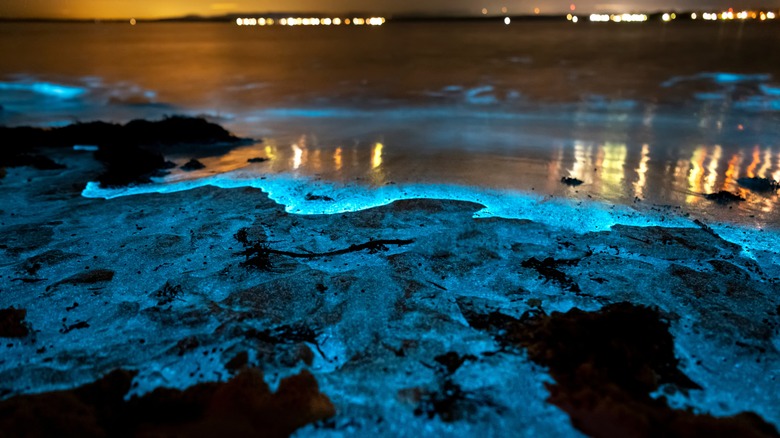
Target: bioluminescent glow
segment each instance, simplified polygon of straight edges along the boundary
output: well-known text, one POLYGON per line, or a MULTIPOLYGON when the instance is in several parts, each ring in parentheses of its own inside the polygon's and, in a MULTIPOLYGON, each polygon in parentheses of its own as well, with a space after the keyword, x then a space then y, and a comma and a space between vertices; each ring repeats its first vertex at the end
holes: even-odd
POLYGON ((85 88, 45 82, 24 83, 8 82, 0 82, 0 90, 19 91, 25 91, 56 98, 69 99, 81 96, 87 92, 85 88))

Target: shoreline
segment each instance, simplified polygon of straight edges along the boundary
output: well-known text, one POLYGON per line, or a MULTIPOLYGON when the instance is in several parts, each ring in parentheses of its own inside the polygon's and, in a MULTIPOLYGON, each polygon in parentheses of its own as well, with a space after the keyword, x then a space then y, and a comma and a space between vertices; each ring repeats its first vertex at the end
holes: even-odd
MULTIPOLYGON (((572 372, 534 357, 535 347, 520 338, 506 338, 520 323, 521 333, 574 318, 570 324, 605 324, 610 332, 625 334, 626 349, 640 341, 623 323, 611 322, 611 304, 628 303, 627 313, 660 323, 652 338, 669 347, 677 365, 646 364, 660 375, 684 374, 701 389, 674 382, 630 393, 643 408, 630 411, 641 417, 659 409, 677 416, 694 409, 693 428, 711 421, 733 421, 771 436, 780 423, 774 410, 780 389, 776 363, 780 363, 780 301, 774 292, 780 279, 777 231, 767 231, 764 248, 749 250, 750 234, 727 242, 719 226, 702 227, 683 217, 646 222, 646 217, 601 212, 612 222, 587 222, 588 210, 569 200, 545 202, 521 195, 508 207, 501 191, 482 198, 450 194, 451 199, 398 199, 408 187, 384 186, 392 193, 380 202, 347 186, 342 192, 325 182, 267 177, 265 191, 224 178, 224 188, 205 185, 167 193, 141 193, 107 199, 82 197, 83 186, 101 167, 83 153, 62 155, 66 169, 58 173, 13 167, 1 182, 0 232, 9 237, 0 250, 0 308, 24 309, 28 336, 7 340, 5 361, 0 363, 6 406, 13 406, 27 394, 79 387, 120 368, 138 371, 130 397, 141 397, 160 387, 184 389, 206 382, 227 382, 236 374, 234 358, 245 355, 244 367, 261 369, 273 392, 279 381, 307 369, 335 409, 335 417, 306 426, 299 433, 318 436, 403 433, 410 428, 465 435, 516 430, 566 436, 584 431, 577 412, 557 409, 547 398, 565 389, 572 372), (245 265, 244 249, 255 247, 269 260, 266 270, 245 265), (509 218, 478 213, 494 206, 513 212, 521 208, 536 215, 509 218), (360 250, 367 241, 414 240, 408 245, 360 250), (711 419, 751 411, 775 426, 761 426, 763 420, 711 419), (310 214, 313 206, 330 206, 332 214, 310 214), (305 259, 287 257, 284 253, 324 254, 305 259), (653 398, 647 391, 663 391, 669 402, 653 398), (556 226, 555 221, 577 223, 575 229, 556 226), (362 201, 344 212, 350 198, 362 201)), ((633 385, 637 376, 626 375, 618 386, 633 385)), ((446 193, 439 187, 419 194, 446 193)), ((606 362, 623 360, 610 352, 606 362)), ((595 384, 593 397, 605 396, 595 384)))

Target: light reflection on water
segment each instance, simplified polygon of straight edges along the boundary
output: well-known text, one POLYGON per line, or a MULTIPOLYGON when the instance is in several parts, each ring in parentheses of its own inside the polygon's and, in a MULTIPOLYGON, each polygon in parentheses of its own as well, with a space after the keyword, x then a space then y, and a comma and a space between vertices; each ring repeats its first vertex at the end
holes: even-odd
MULTIPOLYGON (((256 172, 259 179, 265 175, 287 173, 346 183, 353 183, 376 187, 399 183, 447 183, 534 192, 541 195, 581 198, 586 197, 624 204, 639 202, 650 204, 679 205, 692 212, 712 214, 712 218, 771 226, 780 212, 777 208, 778 194, 758 194, 738 185, 737 179, 741 177, 777 178, 780 174, 780 148, 755 146, 748 155, 743 152, 746 148, 725 147, 719 144, 699 145, 669 155, 667 148, 655 148, 653 143, 634 144, 615 142, 576 141, 546 150, 532 158, 507 154, 488 156, 475 156, 454 150, 437 153, 420 149, 415 156, 402 142, 397 143, 383 139, 353 143, 350 147, 342 142, 323 142, 311 135, 299 135, 294 142, 287 143, 274 139, 268 139, 259 144, 237 148, 225 154, 200 158, 207 169, 189 173, 176 170, 167 180, 191 179, 241 169, 256 172), (702 195, 727 190, 745 197, 747 201, 731 208, 719 206, 705 199, 702 195), (585 184, 575 188, 566 187, 559 181, 563 176, 581 179, 585 184), (269 158, 264 163, 249 164, 247 160, 258 157, 269 158)), ((172 158, 181 163, 187 161, 189 156, 182 155, 172 158)))

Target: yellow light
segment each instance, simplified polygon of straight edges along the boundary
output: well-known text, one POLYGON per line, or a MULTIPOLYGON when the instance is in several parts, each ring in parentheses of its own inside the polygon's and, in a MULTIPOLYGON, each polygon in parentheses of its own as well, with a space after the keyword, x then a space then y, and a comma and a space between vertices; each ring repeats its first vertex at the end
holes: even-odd
POLYGON ((540 8, 536 7, 535 7, 533 11, 535 15, 536 14, 540 14, 540 8))
POLYGON ((131 18, 129 22, 130 24, 130 25, 134 26, 138 23, 137 22, 135 18, 131 18))
POLYGON ((671 15, 671 19, 673 19, 673 20, 677 18, 676 15, 676 13, 672 13, 671 15))
POLYGON ((378 142, 377 142, 373 150, 372 157, 372 169, 378 168, 382 163, 382 156, 383 144, 378 142))
POLYGON ((567 20, 571 21, 573 17, 572 14, 567 14, 567 20))
POLYGON ((266 21, 268 26, 269 25, 270 26, 274 24, 274 19, 270 18, 269 17, 266 21))
POLYGON ((302 19, 302 24, 307 26, 311 24, 312 24, 311 19, 307 18, 303 18, 305 19, 302 19))
POLYGON ((766 15, 763 11, 760 15, 760 20, 763 21, 767 19, 767 13, 766 15))
POLYGON ((482 8, 482 10, 481 11, 483 15, 487 15, 488 11, 488 9, 486 8, 482 8))
POLYGON ((506 7, 502 7, 501 10, 502 13, 507 13, 507 9, 506 7))
POLYGON ((692 20, 696 20, 697 19, 697 15, 695 12, 691 14, 691 18, 692 20))
POLYGON ((332 24, 332 20, 329 18, 325 18, 321 20, 321 23, 326 26, 328 26, 332 24))
POLYGON ((266 24, 266 19, 264 18, 259 18, 258 21, 258 25, 261 26, 265 26, 266 24))
POLYGON ((280 25, 285 26, 283 25, 287 25, 287 19, 285 18, 281 18, 280 21, 280 25))
POLYGON ((341 23, 341 19, 337 17, 332 19, 332 23, 335 25, 340 25, 341 23))

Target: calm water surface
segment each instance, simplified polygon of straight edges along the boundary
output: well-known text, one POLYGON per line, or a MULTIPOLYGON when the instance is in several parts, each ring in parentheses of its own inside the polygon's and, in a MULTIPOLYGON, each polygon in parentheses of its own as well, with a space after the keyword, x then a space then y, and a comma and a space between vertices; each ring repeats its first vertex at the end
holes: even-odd
POLYGON ((311 176, 371 186, 418 182, 447 183, 533 192, 545 195, 600 199, 608 202, 680 205, 701 217, 778 227, 777 194, 756 194, 738 187, 737 178, 754 176, 780 179, 780 50, 780 26, 776 23, 647 23, 638 25, 549 23, 390 23, 382 27, 244 28, 228 24, 0 24, 0 123, 54 126, 77 120, 151 118, 173 113, 204 114, 240 134, 264 139, 262 143, 214 156, 200 150, 172 158, 183 160, 199 155, 209 168, 201 174, 172 174, 171 179, 188 178, 245 167, 247 157, 266 156, 272 161, 250 166, 260 175, 269 172, 311 176), (700 195, 721 190, 737 191, 748 199, 733 209, 713 205, 700 195), (586 183, 574 190, 560 184, 561 176, 577 177, 586 183))

